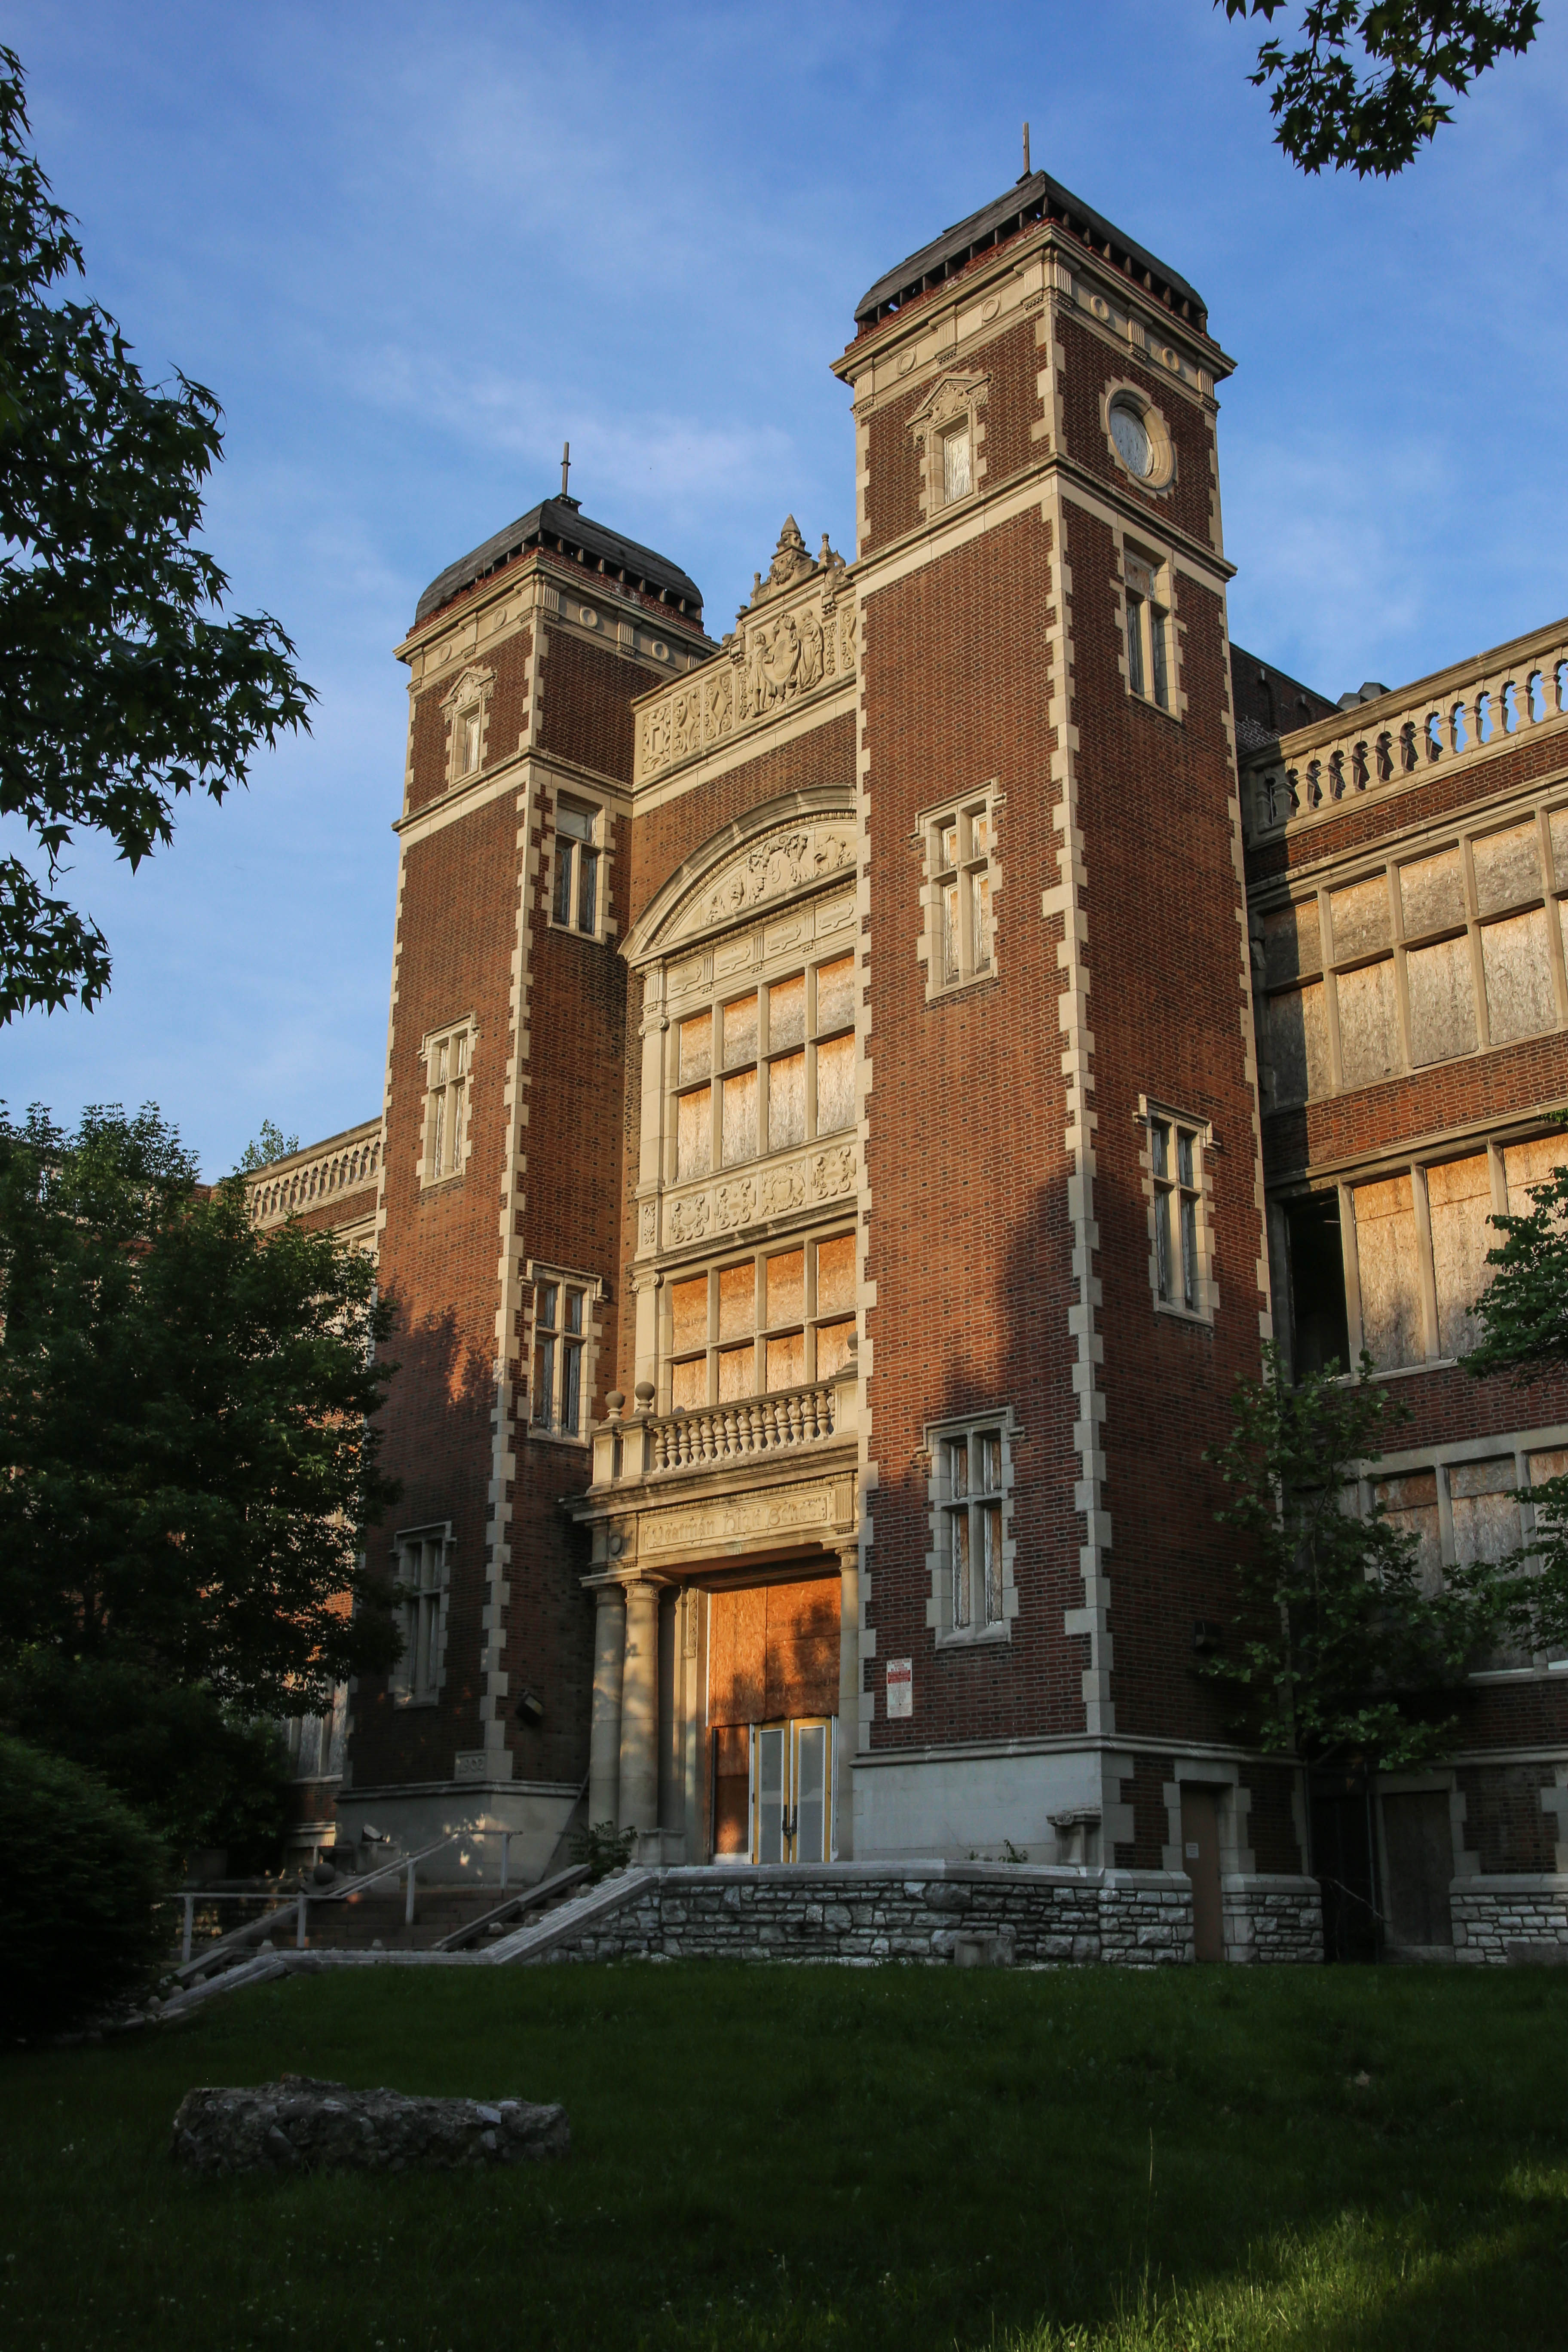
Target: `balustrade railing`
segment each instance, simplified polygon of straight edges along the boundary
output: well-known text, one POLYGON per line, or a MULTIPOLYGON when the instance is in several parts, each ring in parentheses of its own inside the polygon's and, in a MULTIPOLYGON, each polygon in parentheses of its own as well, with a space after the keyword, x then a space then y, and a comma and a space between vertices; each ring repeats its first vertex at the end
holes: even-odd
POLYGON ((381 1121, 376 1120, 333 1139, 309 1155, 299 1155, 284 1164, 258 1171, 249 1183, 250 1222, 258 1228, 275 1224, 332 1198, 375 1183, 379 1174, 382 1145, 381 1121))
POLYGON ((784 1448, 798 1447, 848 1434, 855 1425, 856 1373, 852 1364, 840 1375, 771 1394, 660 1414, 637 1413, 600 1428, 595 1438, 595 1484, 605 1484, 733 1464, 784 1448))
POLYGON ((1390 783, 1415 780, 1474 759, 1568 713, 1568 620, 1533 635, 1477 656, 1466 664, 1283 736, 1276 752, 1255 765, 1250 811, 1254 839, 1390 783))

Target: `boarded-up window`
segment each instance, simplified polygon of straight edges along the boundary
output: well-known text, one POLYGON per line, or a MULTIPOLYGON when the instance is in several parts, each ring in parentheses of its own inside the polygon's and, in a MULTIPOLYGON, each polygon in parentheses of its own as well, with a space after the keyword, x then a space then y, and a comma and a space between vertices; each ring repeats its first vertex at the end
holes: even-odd
POLYGON ((768 1142, 770 1151, 777 1151, 805 1141, 805 1052, 796 1050, 775 1059, 768 1066, 768 1142))
POLYGON ((1531 822, 1476 839, 1471 845, 1479 909, 1482 917, 1542 897, 1537 827, 1531 822))
POLYGON ((773 985, 768 992, 770 1046, 774 1050, 801 1044, 805 1036, 805 979, 800 976, 773 985))
POLYGON ((853 988, 854 961, 852 955, 847 955, 816 969, 816 1030, 820 1033, 852 1023, 854 1016, 853 988))
POLYGON ((749 1335, 754 1327, 755 1312, 755 1273, 753 1262, 748 1260, 744 1265, 723 1268, 719 1275, 719 1337, 725 1339, 749 1335))
POLYGON ((1399 874, 1404 933, 1407 940, 1464 925, 1467 917, 1460 853, 1456 846, 1404 866, 1399 874))
POLYGON ((1406 965, 1414 1062, 1417 1066, 1469 1053, 1478 1044, 1474 979, 1468 934, 1408 952, 1406 965))
POLYGON ((758 1051, 759 1025, 758 998, 754 993, 724 1006, 721 1016, 723 1061, 726 1066, 754 1060, 758 1051))
POLYGON ((1512 1493, 1519 1482, 1512 1454, 1483 1461, 1453 1465, 1448 1473, 1456 1559, 1461 1564, 1499 1561, 1518 1546, 1521 1538, 1520 1510, 1512 1493))
POLYGON ((709 1654, 709 1720, 711 1725, 742 1725, 838 1713, 840 1584, 837 1575, 822 1578, 714 1593, 710 1604, 709 1654))
POLYGON ((816 1048, 816 1130, 819 1135, 847 1128, 854 1121, 854 1037, 847 1034, 816 1048))
POLYGON ((720 1349, 718 1356, 718 1396, 721 1402, 731 1402, 751 1397, 757 1391, 754 1372, 754 1347, 748 1345, 720 1349))
POLYGON ((819 1244, 816 1255, 816 1304, 818 1314, 828 1314, 853 1307, 855 1297, 855 1240, 853 1234, 845 1234, 819 1244))
POLYGON ((748 1815, 750 1748, 749 1735, 743 1724, 720 1726, 713 1734, 713 1850, 716 1856, 744 1859, 750 1853, 750 1827, 748 1815))
POLYGON ((1509 1214, 1521 1217, 1531 1213, 1536 1204, 1530 1197, 1531 1187, 1550 1183, 1559 1164, 1568 1165, 1568 1135, 1555 1135, 1507 1145, 1504 1155, 1509 1214))
POLYGON ((1269 1003, 1269 1054, 1274 1076, 1275 1101, 1280 1104, 1295 1103, 1325 1095, 1331 1082, 1323 988, 1321 982, 1274 996, 1269 1003))
POLYGON ((1358 1087, 1379 1081, 1399 1068, 1398 1025, 1392 958, 1341 974, 1337 982, 1342 1067, 1346 1087, 1358 1087))
POLYGON ((709 1172, 711 1163, 711 1088, 705 1086, 679 1097, 677 1129, 677 1179, 681 1181, 709 1172))
POLYGON ((673 1347, 678 1353, 706 1345, 708 1335, 708 1276, 704 1276, 673 1284, 670 1290, 673 1347))
POLYGON ((1470 1312, 1491 1276, 1486 1263, 1488 1250, 1501 1237, 1489 1223, 1492 1210, 1489 1159, 1485 1153, 1428 1169, 1427 1181, 1438 1320, 1439 1352, 1451 1357, 1469 1350, 1480 1338, 1480 1321, 1470 1312))
POLYGON ((1373 1498, 1384 1506, 1386 1517, 1394 1528, 1416 1538, 1416 1561, 1422 1590, 1432 1596, 1441 1589, 1443 1570, 1436 1473, 1428 1470, 1373 1482, 1373 1498))
MULTIPOLYGON (((1528 1475, 1531 1487, 1539 1487, 1548 1481, 1568 1475, 1568 1450, 1553 1449, 1537 1452, 1528 1457, 1528 1475)), ((1554 1660, 1564 1655, 1563 1644, 1560 1643, 1549 1651, 1549 1656, 1554 1660)))
POLYGON ((723 1164, 727 1166, 754 1157, 757 1150, 757 1073, 754 1067, 723 1081, 721 1116, 721 1145, 723 1164))
POLYGON ((1389 946, 1390 938, 1390 914, 1386 878, 1381 875, 1331 894, 1334 959, 1341 961, 1389 946))
POLYGON ((805 1309, 805 1249, 798 1248, 769 1257, 766 1267, 766 1321, 770 1329, 803 1319, 805 1309))
POLYGON ((1552 810, 1548 817, 1552 866, 1557 888, 1568 888, 1568 806, 1552 810))
POLYGON ((1352 1194, 1358 1253, 1363 1340, 1376 1368, 1390 1370, 1423 1359, 1421 1286, 1411 1178, 1407 1174, 1356 1187, 1352 1194))
POLYGON ((710 1014, 705 1013, 682 1021, 679 1026, 679 1076, 682 1082, 709 1076, 711 1066, 712 1023, 710 1014))
POLYGON ((1321 970, 1321 930, 1317 898, 1313 898, 1272 911, 1263 919, 1263 940, 1266 980, 1270 986, 1321 970))
POLYGON ((1548 952, 1545 910, 1540 909, 1485 927, 1481 936, 1490 1038, 1494 1045, 1541 1033, 1556 1024, 1555 1000, 1548 952))

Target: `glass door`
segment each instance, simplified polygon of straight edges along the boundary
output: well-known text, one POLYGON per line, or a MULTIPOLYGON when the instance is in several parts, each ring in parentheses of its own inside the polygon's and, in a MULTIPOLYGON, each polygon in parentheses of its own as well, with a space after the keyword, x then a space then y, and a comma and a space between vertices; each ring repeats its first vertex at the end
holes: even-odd
POLYGON ((819 1718, 751 1727, 752 1813, 752 1860, 761 1864, 826 1861, 832 1858, 832 1722, 819 1718))

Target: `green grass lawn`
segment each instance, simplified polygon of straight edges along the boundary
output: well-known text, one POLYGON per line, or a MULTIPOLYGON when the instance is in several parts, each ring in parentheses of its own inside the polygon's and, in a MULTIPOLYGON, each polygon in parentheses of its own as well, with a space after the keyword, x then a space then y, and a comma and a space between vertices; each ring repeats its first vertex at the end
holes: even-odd
POLYGON ((528 1970, 383 1971, 296 1979, 214 2000, 185 2023, 108 2043, 0 2059, 0 2340, 8 2347, 247 2347, 500 2352, 500 2347, 1568 2347, 1568 1975, 1529 1971, 872 1972, 692 1963, 528 1970), (564 2100, 574 2137, 568 2161, 502 2173, 201 2181, 175 2169, 166 2153, 174 2108, 192 2084, 261 2081, 288 2069, 424 2092, 564 2100))

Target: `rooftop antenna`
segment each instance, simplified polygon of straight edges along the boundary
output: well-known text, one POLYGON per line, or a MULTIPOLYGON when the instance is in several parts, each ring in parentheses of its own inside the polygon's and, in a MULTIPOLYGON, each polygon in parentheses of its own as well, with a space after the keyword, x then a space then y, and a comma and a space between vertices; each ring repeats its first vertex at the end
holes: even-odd
POLYGON ((570 446, 569 441, 563 441, 562 462, 561 497, 563 501, 569 496, 570 446))
POLYGON ((1033 175, 1030 156, 1030 125, 1026 120, 1023 124, 1023 168, 1022 178, 1027 178, 1033 175))

